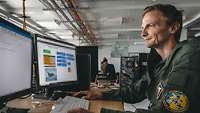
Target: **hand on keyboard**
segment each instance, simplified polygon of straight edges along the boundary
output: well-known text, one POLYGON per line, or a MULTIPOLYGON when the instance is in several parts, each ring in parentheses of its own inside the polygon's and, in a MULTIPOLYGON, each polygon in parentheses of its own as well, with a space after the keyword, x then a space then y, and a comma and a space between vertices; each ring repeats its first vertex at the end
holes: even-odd
POLYGON ((94 87, 92 88, 90 88, 90 90, 86 92, 86 96, 83 98, 87 99, 92 100, 98 99, 102 99, 103 95, 103 91, 101 89, 94 87))
POLYGON ((72 109, 67 112, 68 113, 94 113, 92 112, 91 112, 88 110, 81 108, 74 108, 76 109, 72 109))
POLYGON ((88 91, 80 91, 75 93, 72 95, 72 96, 80 98, 84 98, 87 94, 88 91))
MULTIPOLYGON (((49 113, 67 113, 69 110, 78 108, 82 108, 82 109, 84 108, 85 111, 88 111, 86 110, 85 109, 88 109, 89 107, 89 101, 84 99, 76 98, 77 97, 66 96, 65 98, 61 99, 61 98, 57 100, 53 106, 52 107, 52 111, 49 113)), ((90 112, 84 112, 86 113, 90 113, 90 112)))
POLYGON ((72 96, 80 98, 83 98, 89 100, 101 99, 103 96, 103 90, 99 89, 100 88, 92 87, 94 88, 90 88, 90 90, 86 91, 82 91, 74 93, 72 96))

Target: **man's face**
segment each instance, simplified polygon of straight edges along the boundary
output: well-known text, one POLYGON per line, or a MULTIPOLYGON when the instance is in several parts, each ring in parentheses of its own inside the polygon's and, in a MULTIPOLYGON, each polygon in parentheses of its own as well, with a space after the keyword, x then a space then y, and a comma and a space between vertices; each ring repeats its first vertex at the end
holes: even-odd
POLYGON ((142 29, 141 36, 144 40, 146 46, 152 48, 158 48, 164 44, 166 43, 169 38, 170 34, 169 31, 169 27, 170 29, 169 25, 167 25, 166 21, 167 19, 163 16, 162 15, 159 11, 155 10, 153 11, 147 12, 144 16, 142 20, 142 29))

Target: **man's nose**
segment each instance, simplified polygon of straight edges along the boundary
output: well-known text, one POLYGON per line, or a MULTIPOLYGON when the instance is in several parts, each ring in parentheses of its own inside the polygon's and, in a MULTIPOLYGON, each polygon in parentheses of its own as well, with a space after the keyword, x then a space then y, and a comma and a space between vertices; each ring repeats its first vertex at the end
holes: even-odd
POLYGON ((147 36, 149 34, 144 30, 146 29, 142 29, 140 36, 142 37, 142 38, 147 36))

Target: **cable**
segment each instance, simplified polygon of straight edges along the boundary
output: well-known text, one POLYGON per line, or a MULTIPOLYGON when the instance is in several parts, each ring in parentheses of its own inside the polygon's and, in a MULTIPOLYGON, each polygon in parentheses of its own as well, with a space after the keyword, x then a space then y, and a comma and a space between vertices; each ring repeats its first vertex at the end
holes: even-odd
POLYGON ((25 7, 25 0, 21 0, 23 1, 23 29, 26 30, 27 30, 26 25, 26 17, 25 10, 26 12, 25 7))

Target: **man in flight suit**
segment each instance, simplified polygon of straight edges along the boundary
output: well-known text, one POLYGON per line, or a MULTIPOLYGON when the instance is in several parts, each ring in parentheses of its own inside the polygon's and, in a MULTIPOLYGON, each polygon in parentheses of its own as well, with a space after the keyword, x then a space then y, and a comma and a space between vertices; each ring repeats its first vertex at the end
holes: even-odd
MULTIPOLYGON (((102 92, 96 88, 91 89, 87 93, 86 99, 97 99, 112 98, 123 99, 126 95, 131 100, 135 98, 136 99, 138 95, 145 95, 149 99, 151 103, 148 110, 138 109, 134 112, 139 113, 195 113, 199 112, 198 107, 200 104, 200 91, 198 87, 200 87, 200 39, 197 38, 181 42, 179 42, 182 26, 182 13, 175 8, 174 6, 170 5, 156 4, 145 8, 142 20, 142 29, 141 36, 144 40, 146 46, 155 50, 154 55, 150 54, 148 63, 153 63, 154 58, 150 56, 160 56, 161 61, 154 65, 148 64, 150 68, 148 70, 149 72, 139 79, 134 82, 142 81, 146 84, 140 84, 139 90, 141 88, 145 89, 145 92, 141 93, 137 93, 138 89, 133 89, 136 87, 131 87, 132 89, 129 93, 125 93, 120 95, 120 91, 114 91, 102 92)), ((114 110, 106 109, 102 108, 101 113, 122 113, 124 112, 114 110)), ((79 108, 72 110, 68 113, 76 113, 81 112, 85 113, 89 113, 91 112, 86 110, 79 108)), ((138 101, 142 100, 144 98, 140 98, 138 101)))

